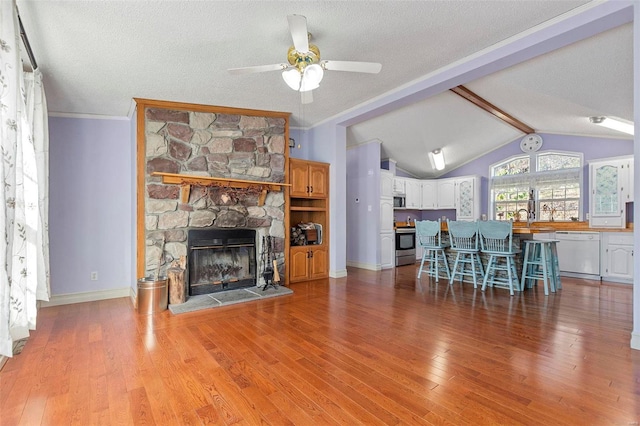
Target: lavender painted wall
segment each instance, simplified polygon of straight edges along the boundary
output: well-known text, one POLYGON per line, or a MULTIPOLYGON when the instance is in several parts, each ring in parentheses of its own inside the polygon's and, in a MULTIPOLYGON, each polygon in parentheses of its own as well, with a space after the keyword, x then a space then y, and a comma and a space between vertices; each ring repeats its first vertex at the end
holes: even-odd
POLYGON ((306 138, 306 133, 303 129, 295 128, 289 128, 289 137, 295 139, 295 147, 289 149, 289 153, 290 157, 302 159, 308 159, 308 144, 306 138), (300 148, 297 147, 300 146, 300 148))
POLYGON ((49 117, 50 143, 50 239, 51 289, 52 295, 58 295, 105 290, 120 289, 131 286, 134 279, 132 243, 135 229, 132 202, 135 198, 135 184, 133 158, 131 122, 127 119, 94 119, 49 117), (98 281, 90 281, 91 271, 98 271, 98 281))
POLYGON ((346 233, 346 216, 345 212, 346 200, 346 128, 333 122, 327 122, 308 131, 307 145, 308 159, 318 161, 330 163, 330 195, 329 199, 330 207, 330 269, 329 273, 332 278, 346 276, 346 241, 344 237, 346 233))
MULTIPOLYGON (((540 152, 549 151, 566 151, 583 153, 584 164, 583 173, 583 213, 589 212, 588 175, 588 162, 603 158, 633 155, 633 140, 615 139, 549 134, 540 134, 543 138, 543 146, 540 152)), ((472 175, 478 175, 482 177, 481 184, 481 213, 487 213, 489 201, 488 190, 488 183, 489 167, 510 157, 523 154, 519 146, 520 138, 484 155, 442 176, 442 178, 472 175)))
POLYGON ((137 172, 137 165, 135 160, 137 157, 137 120, 135 119, 137 110, 134 106, 132 117, 129 121, 130 125, 130 148, 129 155, 131 159, 129 173, 130 171, 132 189, 130 195, 130 215, 131 219, 130 228, 131 235, 130 254, 130 282, 133 289, 133 293, 137 295, 137 225, 136 221, 137 215, 137 190, 136 186, 137 172))
POLYGON ((365 266, 369 269, 375 269, 380 263, 378 246, 380 245, 379 237, 380 221, 380 141, 373 141, 347 150, 346 157, 346 255, 347 263, 356 263, 365 266))

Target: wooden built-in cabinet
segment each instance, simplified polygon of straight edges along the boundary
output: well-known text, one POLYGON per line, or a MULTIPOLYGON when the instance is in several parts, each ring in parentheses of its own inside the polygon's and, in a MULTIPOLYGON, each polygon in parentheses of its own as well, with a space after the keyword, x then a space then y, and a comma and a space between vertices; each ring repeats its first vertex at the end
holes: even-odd
POLYGON ((321 225, 320 243, 300 246, 291 245, 289 250, 289 282, 291 283, 328 277, 329 267, 328 261, 329 253, 329 164, 290 158, 289 166, 291 187, 290 192, 290 202, 289 227, 295 227, 300 223, 313 223, 321 225))
POLYGON ((324 163, 308 162, 295 159, 290 159, 290 180, 292 185, 290 195, 292 197, 305 197, 322 198, 328 196, 328 165, 324 163))
POLYGON ((328 276, 328 263, 327 248, 323 245, 309 245, 305 246, 291 246, 290 251, 290 282, 294 282, 324 278, 328 276))

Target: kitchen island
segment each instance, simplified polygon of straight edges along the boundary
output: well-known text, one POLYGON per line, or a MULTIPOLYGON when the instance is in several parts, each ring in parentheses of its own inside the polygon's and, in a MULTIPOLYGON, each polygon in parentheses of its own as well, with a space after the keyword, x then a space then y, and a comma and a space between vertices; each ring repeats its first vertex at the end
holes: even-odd
MULTIPOLYGON (((562 275, 598 279, 622 283, 633 283, 633 224, 628 224, 626 228, 592 228, 587 221, 557 222, 534 222, 530 224, 522 221, 513 223, 513 247, 519 247, 522 251, 524 241, 534 239, 563 239, 558 244, 560 270, 562 275), (577 247, 574 241, 567 242, 564 240, 578 240, 576 234, 589 234, 597 232, 599 241, 594 244, 590 241, 583 244, 579 241, 577 247), (591 259, 589 268, 584 264, 587 258, 591 259), (579 253, 579 249, 589 250, 589 253, 579 253)), ((455 251, 446 250, 450 269, 452 269, 455 261, 455 251)), ((443 241, 449 242, 447 223, 442 223, 442 235, 443 241)), ((522 255, 516 257, 517 274, 521 274, 523 260, 522 255)), ((489 257, 481 255, 484 267, 489 257)))

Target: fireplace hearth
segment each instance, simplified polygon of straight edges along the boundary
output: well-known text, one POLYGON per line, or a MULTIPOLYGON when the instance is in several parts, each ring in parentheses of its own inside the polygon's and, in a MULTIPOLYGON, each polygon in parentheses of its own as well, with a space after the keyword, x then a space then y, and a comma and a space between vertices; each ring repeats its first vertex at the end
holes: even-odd
POLYGON ((251 229, 193 229, 188 231, 188 280, 189 296, 213 293, 228 290, 256 286, 257 282, 256 241, 256 231, 251 229))

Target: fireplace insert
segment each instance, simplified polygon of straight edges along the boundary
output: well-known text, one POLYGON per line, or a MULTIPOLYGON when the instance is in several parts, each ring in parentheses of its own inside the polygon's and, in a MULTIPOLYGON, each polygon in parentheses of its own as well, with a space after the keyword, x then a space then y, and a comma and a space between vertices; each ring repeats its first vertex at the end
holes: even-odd
POLYGON ((205 294, 240 288, 257 286, 256 243, 256 231, 249 229, 196 229, 188 231, 188 281, 189 295, 205 294))

